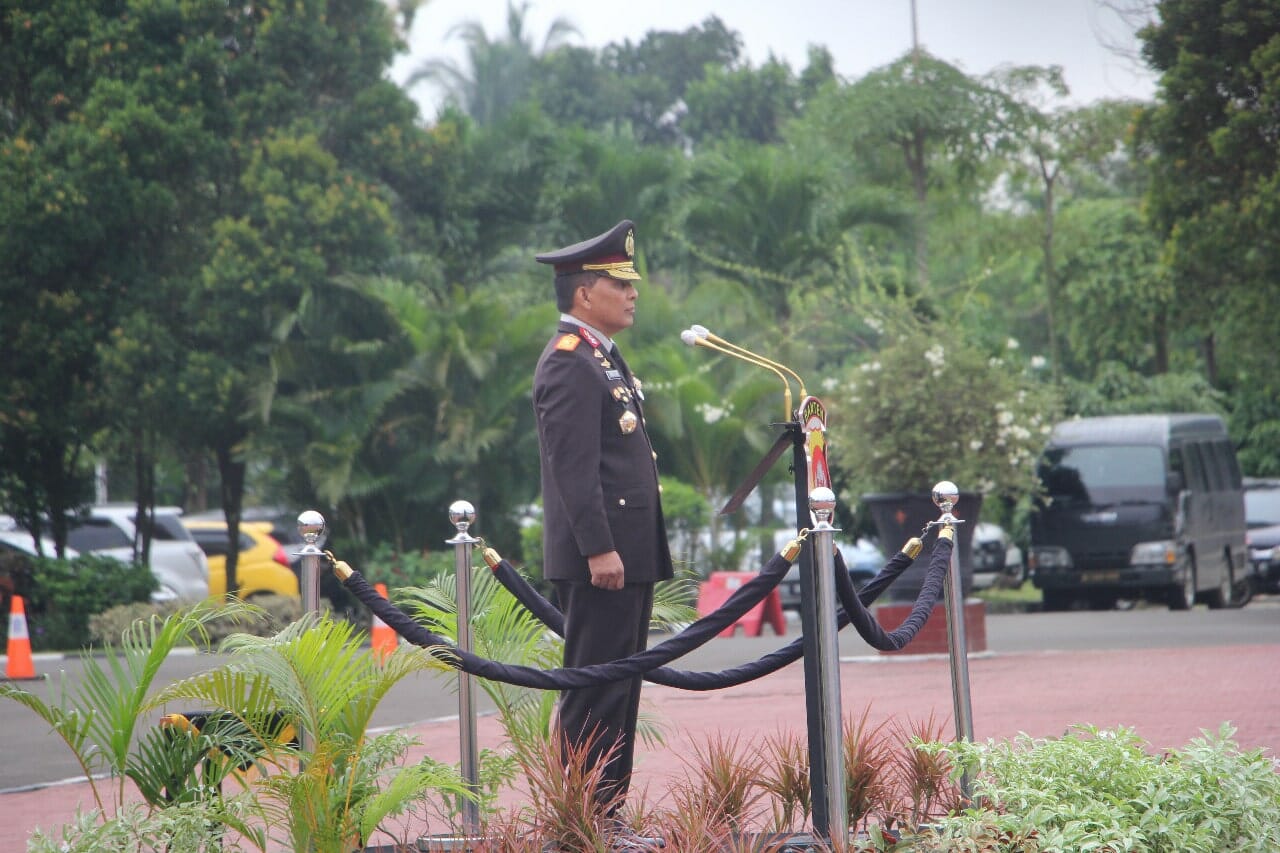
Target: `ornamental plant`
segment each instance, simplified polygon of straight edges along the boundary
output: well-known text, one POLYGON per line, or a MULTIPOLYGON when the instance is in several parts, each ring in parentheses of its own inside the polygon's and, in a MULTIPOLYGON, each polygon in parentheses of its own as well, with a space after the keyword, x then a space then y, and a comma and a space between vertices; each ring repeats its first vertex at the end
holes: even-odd
POLYGON ((965 333, 906 314, 889 318, 871 317, 865 322, 878 334, 879 344, 865 359, 829 379, 825 390, 831 415, 829 429, 832 457, 846 474, 849 504, 867 492, 927 491, 941 479, 952 480, 962 489, 1015 502, 1036 494, 1040 487, 1034 463, 1061 411, 1058 395, 1048 381, 1039 377, 1042 359, 1023 359, 1018 342, 1011 339, 997 348, 983 349, 965 333))

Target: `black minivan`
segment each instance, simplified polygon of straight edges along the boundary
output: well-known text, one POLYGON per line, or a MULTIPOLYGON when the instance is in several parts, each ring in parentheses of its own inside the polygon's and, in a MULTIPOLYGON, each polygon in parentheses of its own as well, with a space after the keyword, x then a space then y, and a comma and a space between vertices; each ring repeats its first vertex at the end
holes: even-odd
POLYGON ((1033 583, 1042 590, 1044 610, 1063 610, 1080 600, 1097 609, 1113 608, 1119 600, 1145 599, 1168 604, 1170 609, 1186 610, 1202 599, 1212 608, 1247 602, 1248 572, 1242 476, 1222 418, 1207 414, 1159 414, 1081 418, 1056 424, 1038 467, 1047 496, 1031 517, 1031 568, 1033 583))

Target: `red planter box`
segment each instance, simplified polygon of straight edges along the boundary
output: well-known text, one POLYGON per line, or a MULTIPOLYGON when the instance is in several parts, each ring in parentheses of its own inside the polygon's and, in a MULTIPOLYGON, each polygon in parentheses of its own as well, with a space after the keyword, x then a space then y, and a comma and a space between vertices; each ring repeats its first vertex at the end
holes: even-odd
MULTIPOLYGON (((892 655, 913 654, 949 653, 945 606, 938 603, 917 636, 899 652, 879 652, 892 655)), ((977 599, 967 599, 964 606, 967 648, 969 653, 986 651, 987 647, 985 624, 985 602, 977 599)), ((874 611, 877 621, 885 630, 897 629, 912 611, 912 604, 879 605, 874 611)))

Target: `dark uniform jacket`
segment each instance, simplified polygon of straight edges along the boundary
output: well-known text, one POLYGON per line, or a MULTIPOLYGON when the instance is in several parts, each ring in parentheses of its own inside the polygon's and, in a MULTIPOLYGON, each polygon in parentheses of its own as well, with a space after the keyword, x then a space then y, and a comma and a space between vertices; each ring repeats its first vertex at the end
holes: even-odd
POLYGON ((557 333, 546 345, 535 370, 533 399, 541 447, 541 480, 544 508, 544 576, 549 580, 590 581, 587 557, 616 550, 622 559, 625 582, 652 582, 673 577, 672 564, 659 498, 656 462, 644 422, 641 403, 631 377, 619 360, 600 350, 592 334, 573 324, 561 322, 557 333), (635 424, 628 433, 627 421, 635 424))

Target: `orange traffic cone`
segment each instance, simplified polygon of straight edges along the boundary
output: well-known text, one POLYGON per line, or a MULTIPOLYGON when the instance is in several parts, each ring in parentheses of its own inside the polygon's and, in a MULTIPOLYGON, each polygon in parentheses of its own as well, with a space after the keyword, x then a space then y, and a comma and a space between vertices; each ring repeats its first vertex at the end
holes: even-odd
MULTIPOLYGON (((379 661, 383 661, 397 648, 398 640, 396 632, 375 614, 372 618, 371 635, 371 644, 373 652, 379 661)), ((375 583, 375 589, 384 599, 388 597, 386 585, 382 583, 375 583)))
POLYGON ((24 602, 21 596, 13 595, 12 599, 8 627, 7 656, 6 677, 11 680, 32 680, 37 678, 35 671, 26 619, 24 602))

